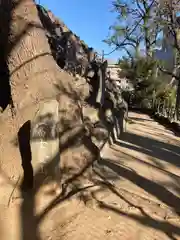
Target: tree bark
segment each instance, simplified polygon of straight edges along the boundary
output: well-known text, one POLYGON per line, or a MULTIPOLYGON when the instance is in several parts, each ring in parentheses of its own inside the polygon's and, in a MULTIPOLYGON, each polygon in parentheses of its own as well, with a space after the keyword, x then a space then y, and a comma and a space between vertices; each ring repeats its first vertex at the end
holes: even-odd
POLYGON ((8 64, 9 72, 9 80, 10 82, 12 99, 16 109, 20 109, 29 104, 37 103, 42 98, 52 95, 55 91, 53 84, 57 77, 58 71, 59 71, 51 55, 51 51, 43 28, 39 19, 34 1, 32 0, 2 0, 0 6, 2 14, 1 17, 1 26, 7 26, 8 31, 5 35, 3 34, 2 38, 5 37, 2 44, 4 49, 6 49, 5 55, 5 59, 8 64), (6 13, 8 8, 8 14, 6 13))
MULTIPOLYGON (((15 182, 22 173, 21 164, 21 159, 17 142, 17 134, 21 126, 28 121, 32 120, 38 108, 40 102, 50 98, 55 98, 59 93, 59 128, 60 134, 69 127, 73 129, 73 126, 80 122, 80 114, 78 110, 77 101, 81 98, 84 91, 84 86, 80 89, 76 89, 76 83, 68 74, 61 72, 59 68, 51 55, 51 51, 43 28, 39 19, 34 0, 0 0, 0 52, 2 49, 2 54, 0 54, 0 67, 5 66, 8 68, 6 80, 10 86, 10 94, 17 114, 12 118, 7 108, 0 117, 0 150, 1 170, 7 175, 9 179, 14 179, 15 182)), ((78 164, 73 161, 72 133, 66 137, 71 140, 71 143, 64 137, 61 151, 61 161, 65 163, 64 168, 68 166, 71 170, 72 168, 68 161, 72 161, 74 164, 74 170, 72 174, 81 170, 87 162, 91 160, 94 156, 89 148, 89 143, 84 148, 85 141, 79 145, 82 150, 76 149, 75 155, 79 157, 78 164)), ((24 201, 21 211, 23 216, 21 229, 24 235, 21 239, 39 239, 38 234, 37 226, 33 226, 33 220, 35 225, 34 207, 34 195, 24 201)), ((0 206, 6 202, 8 197, 7 193, 2 194, 4 198, 0 198, 0 206)), ((17 239, 10 237, 6 239, 17 239)), ((74 132, 77 141, 78 137, 74 132)), ((0 223, 1 226, 5 223, 0 223)))
MULTIPOLYGON (((0 42, 0 46, 3 50, 3 58, 0 59, 7 63, 9 74, 9 78, 5 79, 10 83, 11 96, 16 112, 15 118, 10 117, 8 108, 1 116, 0 133, 0 156, 2 169, 9 175, 13 175, 17 176, 21 171, 21 166, 20 157, 16 142, 17 133, 22 125, 26 122, 33 119, 41 101, 57 97, 59 94, 59 112, 60 110, 59 128, 60 134, 68 128, 81 123, 81 120, 77 102, 88 96, 88 87, 86 83, 79 87, 76 86, 77 82, 71 76, 64 72, 61 72, 58 66, 51 55, 51 51, 46 38, 44 30, 39 19, 35 3, 33 0, 0 0, 0 28, 6 26, 1 33, 0 42), (12 146, 16 144, 16 148, 12 146)), ((67 142, 66 147, 70 149, 69 142, 67 142)))

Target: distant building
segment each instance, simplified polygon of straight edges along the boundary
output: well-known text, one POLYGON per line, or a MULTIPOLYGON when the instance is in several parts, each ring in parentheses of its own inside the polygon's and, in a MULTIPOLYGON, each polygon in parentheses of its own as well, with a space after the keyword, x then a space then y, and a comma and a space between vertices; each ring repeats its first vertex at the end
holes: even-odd
POLYGON ((124 91, 131 91, 133 90, 133 86, 132 85, 127 78, 120 78, 119 75, 119 71, 121 71, 119 67, 119 65, 115 64, 108 64, 107 70, 108 76, 109 74, 109 79, 116 82, 117 86, 118 86, 124 91))
MULTIPOLYGON (((173 70, 176 63, 176 51, 174 49, 174 38, 172 34, 169 30, 169 28, 167 25, 164 29, 163 34, 163 38, 162 45, 160 50, 157 49, 154 53, 154 57, 155 59, 163 61, 164 63, 165 68, 169 70, 173 70)), ((177 17, 177 23, 180 30, 180 17, 177 17)))

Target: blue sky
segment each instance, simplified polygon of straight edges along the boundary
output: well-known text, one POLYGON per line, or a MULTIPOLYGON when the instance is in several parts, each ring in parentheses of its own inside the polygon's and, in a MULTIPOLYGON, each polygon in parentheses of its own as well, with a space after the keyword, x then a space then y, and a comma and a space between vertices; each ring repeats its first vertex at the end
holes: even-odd
MULTIPOLYGON (((49 9, 58 17, 60 17, 70 29, 74 32, 91 47, 95 48, 100 54, 104 49, 105 53, 109 52, 114 48, 111 48, 106 44, 101 41, 106 38, 108 34, 108 30, 109 26, 113 24, 116 20, 116 14, 111 12, 112 6, 112 1, 110 0, 63 0, 40 0, 40 3, 40 4, 49 9)), ((115 52, 111 55, 107 57, 111 59, 116 60, 121 56, 121 52, 115 52)), ((39 3, 39 0, 36 0, 37 3, 39 3)))

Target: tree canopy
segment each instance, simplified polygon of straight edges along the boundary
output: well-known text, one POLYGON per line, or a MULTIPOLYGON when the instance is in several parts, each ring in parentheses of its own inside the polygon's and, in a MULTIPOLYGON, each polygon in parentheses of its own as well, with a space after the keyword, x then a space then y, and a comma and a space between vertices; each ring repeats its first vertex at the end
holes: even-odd
POLYGON ((177 69, 180 69, 180 18, 177 17, 180 10, 180 0, 128 0, 130 1, 122 0, 116 0, 112 2, 113 9, 117 14, 116 22, 110 28, 109 37, 104 41, 110 45, 114 45, 116 49, 125 50, 127 54, 126 53, 126 58, 120 60, 120 66, 123 70, 120 74, 121 76, 125 76, 130 79, 133 83, 136 96, 136 100, 141 101, 150 97, 151 101, 155 96, 161 100, 167 98, 167 94, 169 94, 169 99, 173 99, 173 105, 175 96, 174 92, 177 88, 176 101, 176 115, 179 119, 180 107, 180 71, 177 69), (159 60, 155 57, 156 49, 160 47, 162 51, 169 51, 168 46, 170 46, 175 60, 174 69, 166 69, 164 62, 159 60), (174 83, 176 83, 176 87, 172 87, 174 83), (139 50, 144 50, 144 55, 143 53, 139 50))

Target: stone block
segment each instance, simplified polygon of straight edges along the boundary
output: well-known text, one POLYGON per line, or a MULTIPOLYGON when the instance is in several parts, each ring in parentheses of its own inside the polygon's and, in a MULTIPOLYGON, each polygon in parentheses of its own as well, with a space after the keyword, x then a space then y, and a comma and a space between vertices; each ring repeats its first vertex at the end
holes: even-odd
POLYGON ((58 100, 50 100, 41 104, 40 104, 39 108, 35 115, 34 119, 31 122, 31 137, 30 141, 32 157, 32 163, 34 171, 34 174, 41 172, 47 177, 51 177, 56 180, 60 182, 60 171, 59 167, 60 157, 59 140, 58 125, 59 119, 59 115, 58 100))

